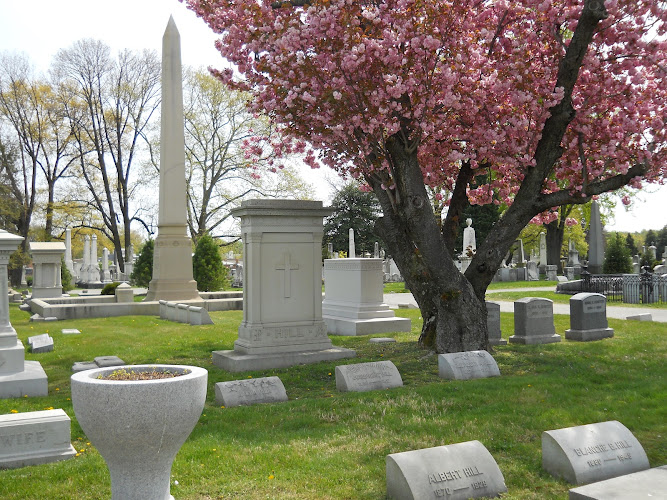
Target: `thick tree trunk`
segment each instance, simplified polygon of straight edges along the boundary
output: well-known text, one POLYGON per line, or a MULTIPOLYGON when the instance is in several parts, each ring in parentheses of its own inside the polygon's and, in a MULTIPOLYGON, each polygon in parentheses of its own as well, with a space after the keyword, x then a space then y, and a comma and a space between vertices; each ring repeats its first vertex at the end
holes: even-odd
POLYGON ((457 269, 445 244, 426 192, 415 152, 406 147, 401 140, 389 138, 387 147, 391 154, 395 184, 393 189, 383 189, 380 176, 369 176, 368 180, 381 203, 384 216, 378 220, 376 228, 403 275, 405 281, 419 306, 423 320, 423 327, 419 341, 422 346, 440 353, 488 349, 488 338, 484 293, 477 295, 471 285, 457 269))
POLYGON ((564 224, 559 224, 560 220, 557 220, 545 225, 546 229, 547 260, 547 264, 559 266, 560 271, 560 259, 561 251, 564 235, 564 224))

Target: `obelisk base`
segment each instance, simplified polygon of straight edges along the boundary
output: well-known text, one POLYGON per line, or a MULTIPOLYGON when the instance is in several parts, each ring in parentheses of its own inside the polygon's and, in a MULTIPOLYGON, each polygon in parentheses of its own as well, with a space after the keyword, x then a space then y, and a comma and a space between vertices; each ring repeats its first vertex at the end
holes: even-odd
POLYGON ((193 278, 192 261, 192 243, 190 238, 185 235, 185 227, 181 229, 167 226, 159 226, 154 248, 153 277, 149 284, 149 289, 145 301, 156 301, 160 300, 173 301, 200 300, 196 282, 193 278), (178 231, 179 235, 169 234, 174 232, 178 231))

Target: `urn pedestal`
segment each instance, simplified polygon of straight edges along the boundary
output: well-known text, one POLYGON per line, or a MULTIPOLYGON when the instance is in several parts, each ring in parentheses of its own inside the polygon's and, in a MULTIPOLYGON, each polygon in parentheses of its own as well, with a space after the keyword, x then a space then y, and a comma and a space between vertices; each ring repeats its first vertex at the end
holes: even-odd
POLYGON ((74 374, 71 378, 72 403, 77 420, 88 438, 106 461, 111 477, 112 500, 173 500, 170 491, 170 476, 172 463, 178 451, 190 434, 198 421, 205 403, 208 371, 200 367, 176 365, 131 365, 117 367, 88 370, 74 374), (100 378, 122 369, 137 372, 166 371, 181 373, 181 375, 169 378, 142 380, 106 380, 100 378))

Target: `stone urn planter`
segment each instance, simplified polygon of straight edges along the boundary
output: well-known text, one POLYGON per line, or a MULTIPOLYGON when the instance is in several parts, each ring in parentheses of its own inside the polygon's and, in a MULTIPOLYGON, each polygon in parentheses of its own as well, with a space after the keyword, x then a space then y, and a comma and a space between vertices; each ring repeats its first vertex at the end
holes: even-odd
POLYGON ((172 463, 178 451, 190 434, 198 421, 205 403, 208 372, 204 368, 180 365, 129 365, 88 370, 71 375, 72 402, 77 420, 87 437, 106 461, 111 477, 112 500, 173 500, 170 491, 170 476, 172 463), (140 380, 111 380, 102 378, 123 370, 143 374, 146 378, 148 373, 165 372, 180 375, 167 378, 140 380))

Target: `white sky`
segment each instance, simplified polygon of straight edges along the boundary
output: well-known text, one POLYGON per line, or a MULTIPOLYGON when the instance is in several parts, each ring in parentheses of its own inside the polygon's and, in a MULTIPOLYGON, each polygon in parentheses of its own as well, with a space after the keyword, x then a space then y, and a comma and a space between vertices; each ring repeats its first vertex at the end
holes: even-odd
MULTIPOLYGON (((186 65, 197 67, 207 66, 222 67, 223 61, 213 45, 216 37, 204 22, 197 17, 177 0, 116 0, 109 2, 98 0, 0 0, 0 52, 25 52, 39 71, 46 71, 57 49, 69 47, 73 42, 83 38, 101 39, 115 51, 126 48, 135 50, 147 48, 156 50, 160 55, 162 35, 171 14, 181 34, 182 63, 186 65)), ((667 224, 667 186, 657 187, 646 187, 637 195, 629 213, 619 202, 615 211, 614 221, 606 226, 606 230, 635 232, 645 229, 660 229, 667 224)), ((328 168, 313 172, 305 166, 301 171, 305 178, 315 187, 317 196, 327 204, 330 200, 332 189, 326 178, 336 177, 328 168)))

